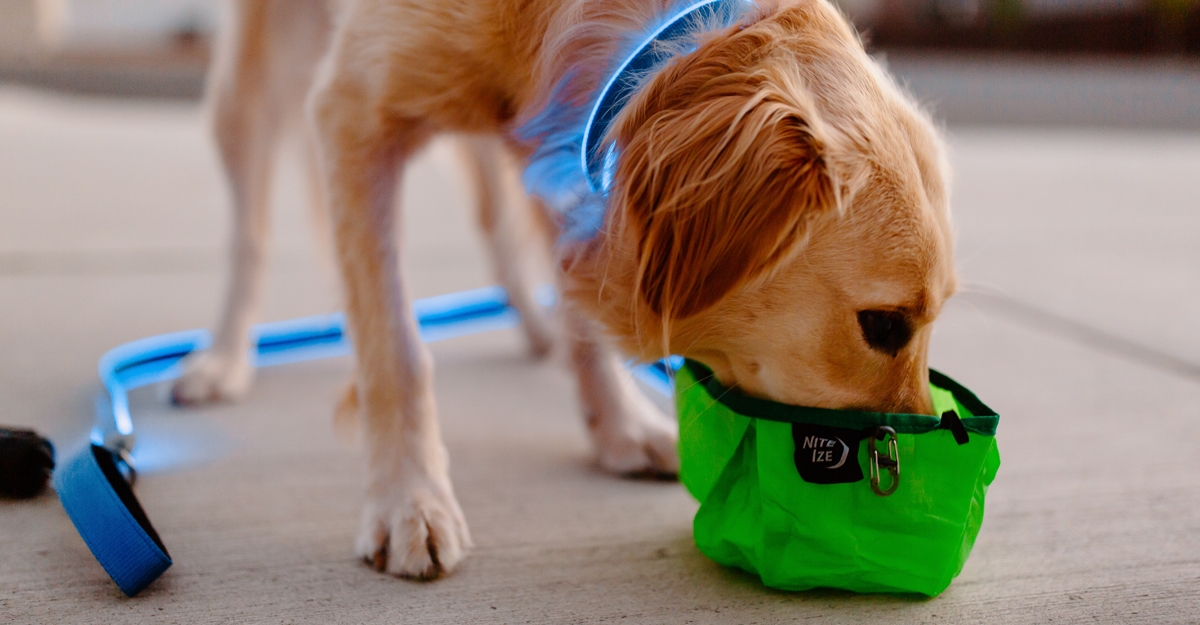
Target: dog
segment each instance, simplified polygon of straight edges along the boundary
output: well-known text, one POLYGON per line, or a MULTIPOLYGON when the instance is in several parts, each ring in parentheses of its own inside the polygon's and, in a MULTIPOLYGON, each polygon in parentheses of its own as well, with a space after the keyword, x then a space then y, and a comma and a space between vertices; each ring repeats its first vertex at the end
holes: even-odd
POLYGON ((262 280, 267 179, 282 120, 302 111, 309 125, 314 191, 330 217, 356 360, 356 378, 337 408, 363 424, 368 474, 356 552, 379 571, 426 580, 454 571, 472 546, 470 534, 450 483, 431 385, 431 360, 417 333, 393 237, 397 182, 408 160, 437 133, 460 133, 498 275, 519 311, 533 352, 545 353, 553 339, 551 324, 536 304, 523 250, 536 246, 533 214, 544 211, 559 232, 555 255, 567 343, 589 432, 601 467, 617 474, 676 473, 677 426, 629 383, 622 361, 681 354, 706 364, 723 384, 771 400, 801 405, 931 414, 926 355, 933 321, 956 287, 949 203, 949 170, 939 132, 930 119, 866 52, 851 25, 828 0, 754 0, 696 21, 692 30, 669 41, 654 39, 688 7, 669 0, 468 0, 418 3, 405 0, 240 0, 224 28, 210 83, 215 132, 235 200, 234 270, 213 348, 192 361, 172 392, 179 404, 237 397, 249 386, 248 334, 262 280), (654 62, 634 76, 619 68, 640 49, 652 49, 654 62), (616 105, 599 112, 616 75, 628 86, 616 105), (533 198, 512 192, 520 175, 533 198), (598 137, 594 153, 579 135, 598 137))

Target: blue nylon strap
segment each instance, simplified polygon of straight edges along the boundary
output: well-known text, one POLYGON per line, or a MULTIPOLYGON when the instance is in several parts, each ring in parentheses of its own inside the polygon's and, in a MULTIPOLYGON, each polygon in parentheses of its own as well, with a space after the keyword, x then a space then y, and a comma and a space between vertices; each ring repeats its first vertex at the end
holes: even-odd
MULTIPOLYGON (((131 505, 127 506, 116 490, 123 485, 111 481, 102 469, 97 454, 112 454, 107 449, 92 444, 83 449, 54 473, 54 485, 60 500, 80 535, 107 573, 126 595, 132 597, 157 578, 172 565, 172 559, 151 535, 153 531, 147 520, 145 528, 135 517, 135 511, 145 518, 130 491, 131 505)), ((117 474, 115 480, 123 479, 117 474)))

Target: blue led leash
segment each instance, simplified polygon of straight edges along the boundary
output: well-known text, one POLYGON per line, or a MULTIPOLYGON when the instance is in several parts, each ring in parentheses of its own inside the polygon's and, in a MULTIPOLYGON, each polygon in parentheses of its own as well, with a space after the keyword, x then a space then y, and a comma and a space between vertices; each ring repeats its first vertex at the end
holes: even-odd
MULTIPOLYGON (((66 462, 54 473, 54 486, 63 505, 81 537, 108 574, 126 595, 132 597, 170 568, 172 560, 129 486, 135 475, 130 454, 136 441, 128 403, 129 390, 178 377, 183 371, 182 360, 191 353, 208 347, 211 335, 205 330, 194 330, 151 337, 118 346, 102 356, 97 367, 109 401, 101 403, 89 445, 66 462)), ((412 304, 422 340, 428 342, 512 327, 519 323, 519 315, 502 287, 488 287, 417 300, 412 304)), ((258 325, 254 329, 254 366, 261 367, 350 354, 342 313, 258 325)), ((678 358, 630 368, 635 377, 668 397, 671 392, 671 376, 667 368, 678 369, 678 358)), ((544 291, 539 298, 546 307, 553 304, 552 291, 544 291)))

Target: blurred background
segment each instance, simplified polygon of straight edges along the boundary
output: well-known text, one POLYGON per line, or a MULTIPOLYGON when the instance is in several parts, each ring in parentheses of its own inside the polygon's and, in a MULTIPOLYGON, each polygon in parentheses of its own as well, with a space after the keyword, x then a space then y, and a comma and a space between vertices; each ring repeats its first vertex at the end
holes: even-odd
POLYGON ((80 92, 182 98, 195 97, 202 88, 203 69, 207 61, 209 44, 217 22, 218 1, 212 0, 3 0, 0 4, 0 79, 80 92))
MULTIPOLYGON (((892 68, 926 104, 951 123, 1041 123, 1079 125, 1193 127, 1198 117, 1196 77, 1200 40, 1200 3, 1196 0, 841 0, 840 5, 858 26, 869 49, 890 62, 892 68)), ((0 0, 0 80, 74 92, 139 97, 194 99, 202 94, 204 70, 219 10, 218 0, 0 0)))
MULTIPOLYGON (((987 519, 971 560, 950 590, 933 602, 815 593, 781 595, 709 563, 690 544, 694 503, 677 484, 618 480, 593 472, 568 366, 530 361, 515 331, 436 343, 438 403, 457 490, 479 548, 465 570, 447 582, 418 586, 380 577, 350 557, 361 482, 359 457, 331 436, 330 410, 352 368, 347 358, 263 370, 246 401, 183 412, 164 403, 161 389, 143 389, 132 396, 144 474, 137 491, 178 564, 135 601, 123 603, 50 494, 31 502, 0 502, 0 621, 61 623, 170 618, 183 622, 374 622, 398 613, 417 622, 681 622, 786 622, 805 616, 857 623, 887 614, 887 622, 1199 622, 1200 613, 1200 476, 1194 454, 1200 432, 1200 0, 840 0, 872 52, 944 127, 949 147, 961 292, 947 304, 935 327, 930 363, 969 386, 1004 416, 1000 437, 1004 466, 989 494, 987 519)), ((84 442, 98 395, 95 362, 109 348, 148 335, 209 326, 218 318, 225 278, 229 199, 201 100, 210 47, 221 8, 216 0, 0 0, 0 424, 37 428, 66 454, 84 442)), ((439 140, 408 170, 405 187, 404 249, 412 294, 421 297, 493 283, 454 150, 439 140)), ((262 320, 338 311, 341 300, 294 145, 289 146, 275 175, 271 257, 262 320)))

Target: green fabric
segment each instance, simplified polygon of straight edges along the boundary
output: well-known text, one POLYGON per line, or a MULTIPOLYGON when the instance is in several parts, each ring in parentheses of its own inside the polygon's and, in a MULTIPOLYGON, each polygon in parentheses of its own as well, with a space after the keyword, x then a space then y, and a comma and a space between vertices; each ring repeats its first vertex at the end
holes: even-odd
MULTIPOLYGON (((981 525, 987 488, 1001 463, 994 436, 999 417, 964 387, 931 370, 931 390, 936 413, 955 410, 969 434, 969 443, 959 445, 937 417, 819 409, 789 406, 755 398, 721 386, 704 366, 688 360, 675 377, 676 401, 680 422, 680 479, 701 504, 694 521, 695 542, 702 552, 717 562, 759 575, 766 586, 787 590, 829 587, 861 592, 913 592, 933 596, 945 589, 964 565, 981 525), (860 429, 886 424, 896 429, 900 461, 900 486, 887 498, 875 494, 866 478, 853 483, 813 484, 802 480, 795 465, 792 422, 860 429)), ((865 476, 869 474, 867 445, 864 439, 856 456, 865 476)))

